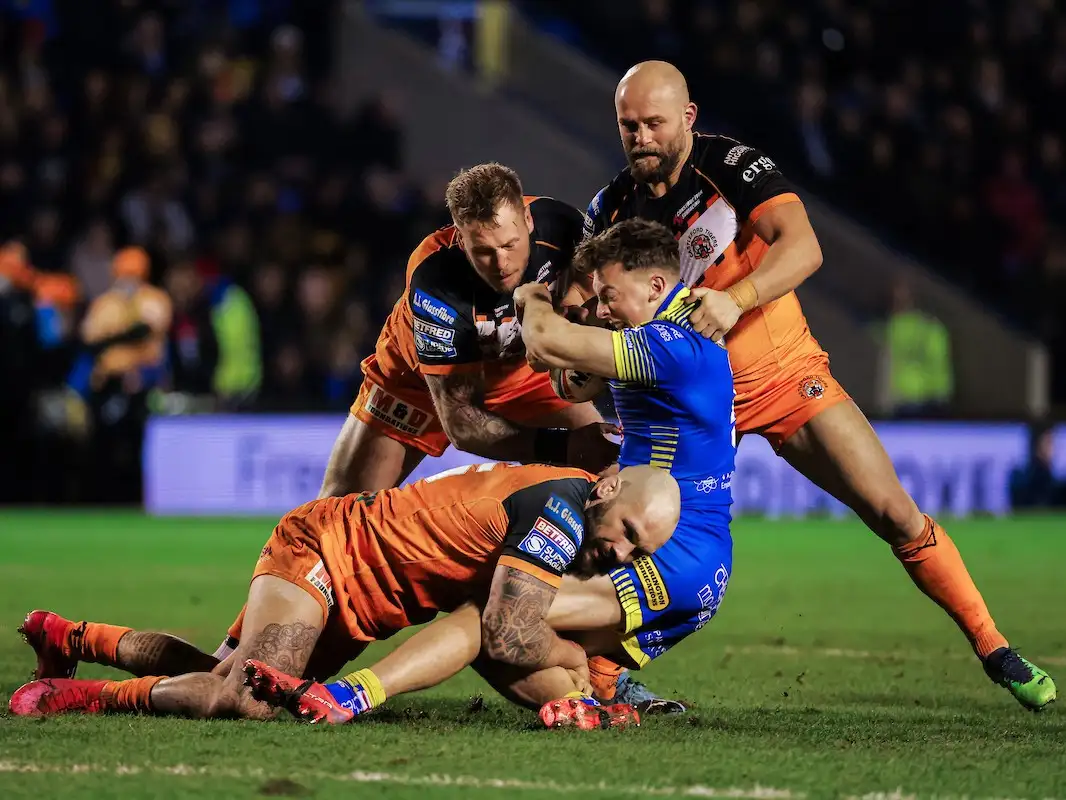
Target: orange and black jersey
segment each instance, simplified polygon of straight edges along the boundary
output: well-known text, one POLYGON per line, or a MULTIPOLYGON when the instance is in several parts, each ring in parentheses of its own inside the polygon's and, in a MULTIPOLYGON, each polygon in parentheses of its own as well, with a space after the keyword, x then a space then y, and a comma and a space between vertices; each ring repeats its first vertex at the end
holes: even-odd
MULTIPOLYGON (((625 169, 592 200, 585 218, 585 235, 599 233, 617 222, 636 217, 657 221, 671 228, 678 239, 682 282, 688 286, 724 290, 757 269, 770 246, 755 233, 754 224, 764 212, 786 203, 799 202, 799 197, 771 159, 760 151, 725 136, 694 134, 692 152, 683 167, 677 184, 657 199, 625 169)), ((737 386, 768 380, 779 371, 780 364, 814 342, 794 291, 744 314, 725 338, 737 386)))
POLYGON ((757 150, 728 137, 695 133, 692 152, 683 167, 678 182, 661 197, 656 198, 634 180, 628 167, 617 175, 591 202, 585 220, 585 235, 601 232, 617 222, 636 217, 657 221, 673 229, 679 242, 683 282, 688 286, 711 285, 712 270, 727 260, 730 247, 736 243, 746 223, 752 222, 767 208, 782 202, 798 200, 793 188, 769 157, 757 150))
POLYGON ((342 505, 326 555, 328 563, 336 564, 344 584, 368 630, 380 635, 379 625, 392 629, 428 621, 437 610, 450 611, 473 597, 483 596, 498 565, 513 567, 556 587, 575 564, 586 533, 585 506, 597 478, 584 470, 536 465, 516 466, 502 463, 461 467, 410 484, 371 495, 351 495, 340 500, 342 505))
MULTIPOLYGON (((511 294, 499 294, 480 278, 462 251, 455 226, 447 226, 423 240, 409 261, 406 292, 392 312, 378 345, 378 358, 387 372, 396 360, 396 350, 400 351, 408 369, 427 374, 442 374, 457 370, 478 368, 483 361, 520 358, 524 352, 511 294)), ((530 257, 522 283, 538 281, 556 290, 563 287, 573 253, 582 236, 582 215, 577 209, 549 197, 525 197, 533 219, 530 257)))

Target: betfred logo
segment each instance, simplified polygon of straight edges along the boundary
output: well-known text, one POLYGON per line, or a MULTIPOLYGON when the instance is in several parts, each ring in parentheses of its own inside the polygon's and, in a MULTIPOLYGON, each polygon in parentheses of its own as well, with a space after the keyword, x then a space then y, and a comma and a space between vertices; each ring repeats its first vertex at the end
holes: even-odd
POLYGON ((450 326, 455 324, 458 315, 455 309, 423 292, 416 289, 413 294, 412 302, 414 309, 435 320, 450 326))
POLYGON ((413 320, 415 332, 433 338, 446 342, 452 342, 454 338, 455 330, 432 324, 417 318, 413 320))
POLYGON ((572 559, 576 554, 576 548, 571 540, 560 530, 542 517, 538 517, 534 525, 534 530, 542 535, 548 540, 554 544, 572 559))

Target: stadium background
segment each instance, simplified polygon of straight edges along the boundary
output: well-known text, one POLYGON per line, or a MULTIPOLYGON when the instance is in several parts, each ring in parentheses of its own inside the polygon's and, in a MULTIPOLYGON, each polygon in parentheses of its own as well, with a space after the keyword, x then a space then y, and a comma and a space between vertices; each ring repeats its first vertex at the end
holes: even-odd
MULTIPOLYGON (((443 185, 460 166, 494 158, 517 167, 530 192, 552 194, 582 207, 622 162, 609 107, 612 84, 627 65, 644 57, 670 58, 688 73, 704 130, 724 131, 766 150, 802 188, 825 251, 825 267, 799 291, 815 333, 832 354, 834 370, 872 418, 937 419, 884 431, 905 480, 933 509, 1008 511, 1010 473, 1031 463, 1029 423, 1050 426, 1066 404, 1066 186, 1062 116, 1066 94, 1066 16, 1045 1, 938 3, 915 30, 906 21, 919 4, 728 2, 557 3, 233 0, 218 2, 6 0, 0 29, 0 214, 3 401, 4 501, 23 503, 140 503, 141 428, 149 431, 146 457, 149 506, 159 510, 235 512, 261 488, 277 501, 246 508, 274 513, 308 496, 325 453, 324 427, 337 426, 360 382, 359 365, 402 286, 405 257, 426 232, 444 223, 443 185), (89 304, 109 287, 112 254, 131 243, 148 250, 152 281, 167 290, 175 307, 165 364, 136 390, 88 386, 79 322, 89 304), (218 413, 326 412, 328 423, 275 417, 245 438, 218 413), (943 353, 914 353, 897 333, 909 327, 947 342, 943 353), (270 480, 256 490, 249 454, 268 459, 270 480), (230 499, 196 503, 202 485, 224 486, 230 499)), ((739 510, 777 513, 834 507, 756 442, 742 443, 739 510)), ((1054 472, 1066 472, 1066 427, 1051 432, 1054 472)))
MULTIPOLYGON (((416 0, 0 0, 0 503, 36 506, 0 512, 0 703, 24 681, 32 662, 14 629, 30 607, 174 632, 211 651, 245 596, 249 570, 278 514, 312 497, 380 323, 401 290, 407 253, 426 232, 444 223, 443 186, 459 167, 495 158, 518 169, 528 188, 583 206, 623 163, 610 109, 614 82, 631 61, 665 56, 687 71, 704 130, 728 132, 766 150, 800 186, 825 252, 824 267, 798 291, 814 331, 833 357, 833 370, 877 423, 906 487, 948 526, 1003 630, 1061 682, 1066 640, 1056 615, 1063 606, 1064 517, 1014 508, 1018 496, 1052 507, 1066 475, 1066 172, 1066 13, 1049 0, 894 0, 596 0, 523 3, 416 0), (175 310, 164 367, 93 392, 78 328, 88 306, 109 287, 114 252, 135 243, 151 255, 151 281, 168 292, 175 310), (915 331, 951 346, 907 350, 915 331)), ((803 797, 1062 796, 1066 728, 1055 711, 1032 718, 985 678, 953 624, 917 592, 877 539, 749 436, 738 455, 735 575, 715 623, 650 666, 644 681, 695 705, 683 718, 652 718, 626 738, 530 736, 529 718, 493 697, 469 670, 431 693, 392 700, 384 714, 340 731, 130 717, 17 720, 0 713, 0 783, 6 796, 345 796, 367 783, 376 797, 513 795, 803 797)), ((84 678, 114 674, 85 664, 84 678)), ((374 644, 371 660, 395 643, 374 644)))

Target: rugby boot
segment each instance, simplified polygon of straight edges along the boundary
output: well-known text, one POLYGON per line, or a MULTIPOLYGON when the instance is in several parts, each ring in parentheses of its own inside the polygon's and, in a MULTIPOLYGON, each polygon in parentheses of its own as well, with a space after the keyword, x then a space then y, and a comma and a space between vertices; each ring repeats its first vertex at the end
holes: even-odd
POLYGON ((33 681, 22 686, 13 694, 9 702, 9 708, 12 714, 20 716, 42 716, 69 713, 85 713, 90 714, 101 713, 103 709, 101 694, 108 681, 104 680, 83 680, 56 678, 33 681))
POLYGON ((49 678, 74 678, 79 660, 64 653, 64 641, 69 630, 73 627, 74 623, 52 612, 41 610, 34 610, 27 615, 22 625, 17 630, 34 650, 37 656, 37 665, 32 677, 38 680, 49 678))
POLYGON ((636 727, 640 725, 640 716, 638 711, 631 706, 619 703, 604 707, 588 696, 568 696, 564 698, 548 702, 539 710, 539 719, 549 728, 575 727, 581 730, 594 730, 612 728, 636 727))
POLYGON ((1013 648, 1001 647, 982 660, 985 672, 992 681, 1007 689, 1023 707, 1033 711, 1041 711, 1057 699, 1057 689, 1050 675, 1018 654, 1013 648))
POLYGON ((285 709, 298 718, 312 723, 343 724, 351 721, 356 715, 352 710, 342 707, 325 686, 314 681, 295 678, 260 661, 249 659, 244 662, 245 684, 251 688, 253 697, 274 707, 285 709))
POLYGON ((650 690, 646 685, 633 679, 627 670, 619 675, 614 696, 614 700, 619 703, 631 706, 636 709, 642 714, 670 714, 683 713, 687 711, 687 705, 681 702, 660 697, 650 690))

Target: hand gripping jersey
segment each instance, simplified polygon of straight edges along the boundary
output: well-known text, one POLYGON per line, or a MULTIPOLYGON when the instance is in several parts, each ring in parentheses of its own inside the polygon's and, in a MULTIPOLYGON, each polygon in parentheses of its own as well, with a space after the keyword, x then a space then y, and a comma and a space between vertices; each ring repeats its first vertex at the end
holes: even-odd
POLYGON ((625 617, 624 649, 640 667, 710 621, 723 597, 731 566, 730 508, 736 444, 733 410, 733 381, 726 349, 695 332, 687 322, 694 306, 686 301, 689 291, 679 283, 670 293, 650 323, 614 333, 615 364, 620 378, 609 383, 623 433, 620 465, 649 464, 670 471, 681 487, 681 516, 672 538, 659 550, 611 573, 625 617))

